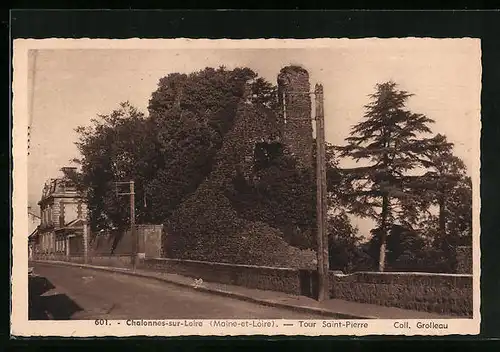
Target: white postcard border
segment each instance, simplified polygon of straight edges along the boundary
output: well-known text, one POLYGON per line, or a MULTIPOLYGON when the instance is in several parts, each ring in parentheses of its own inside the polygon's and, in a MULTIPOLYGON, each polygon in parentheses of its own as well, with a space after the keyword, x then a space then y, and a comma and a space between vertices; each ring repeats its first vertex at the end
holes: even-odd
MULTIPOLYGON (((13 117, 12 143, 13 147, 13 185, 12 204, 13 210, 12 268, 11 334, 17 336, 62 336, 73 337, 106 336, 139 336, 236 335, 302 335, 306 336, 331 335, 423 335, 478 334, 480 325, 480 226, 479 222, 480 206, 480 115, 474 131, 470 131, 475 137, 475 167, 471 170, 473 185, 473 319, 417 320, 420 322, 449 324, 447 329, 397 329, 394 323, 405 322, 416 327, 416 320, 367 320, 368 329, 347 328, 321 329, 298 327, 298 320, 289 320, 293 327, 283 327, 284 320, 261 320, 276 323, 276 328, 249 327, 215 328, 210 326, 210 320, 204 320, 203 328, 177 327, 129 327, 126 321, 109 321, 110 325, 96 325, 96 321, 28 321, 28 249, 27 236, 28 230, 27 203, 27 143, 28 111, 27 97, 28 87, 28 49, 37 49, 194 49, 209 48, 226 49, 257 48, 261 49, 292 48, 329 48, 334 41, 337 47, 358 45, 362 46, 377 45, 379 41, 398 40, 456 40, 469 41, 472 49, 480 51, 480 40, 472 38, 450 39, 416 38, 401 38, 383 39, 375 38, 353 39, 342 38, 336 39, 325 38, 311 39, 246 39, 242 40, 222 39, 190 39, 186 38, 170 39, 92 39, 88 38, 76 39, 50 38, 52 39, 15 39, 13 47, 13 103, 12 107, 13 117)), ((346 321, 325 318, 325 321, 346 321)), ((323 320, 307 321, 322 324, 323 320)), ((478 94, 478 106, 480 106, 480 91, 478 94)))

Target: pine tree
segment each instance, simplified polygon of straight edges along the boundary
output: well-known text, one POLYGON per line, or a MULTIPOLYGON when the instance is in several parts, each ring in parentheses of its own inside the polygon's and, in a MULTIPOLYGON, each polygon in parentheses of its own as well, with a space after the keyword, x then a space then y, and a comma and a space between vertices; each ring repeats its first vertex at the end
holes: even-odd
POLYGON ((411 227, 411 223, 417 218, 416 214, 420 208, 429 206, 421 196, 421 190, 414 190, 408 180, 408 176, 413 177, 416 170, 425 169, 433 165, 429 156, 443 149, 449 148, 443 140, 437 137, 425 138, 424 134, 431 134, 431 129, 427 126, 435 121, 422 114, 414 113, 406 109, 406 103, 412 95, 406 91, 398 90, 396 83, 391 81, 376 85, 376 92, 370 95, 371 102, 364 107, 366 111, 363 120, 351 128, 350 136, 346 139, 347 145, 338 148, 341 157, 348 157, 365 165, 350 169, 344 169, 343 174, 349 185, 349 211, 359 216, 372 218, 377 221, 380 238, 379 270, 384 271, 387 233, 390 227, 397 221, 402 225, 411 227))

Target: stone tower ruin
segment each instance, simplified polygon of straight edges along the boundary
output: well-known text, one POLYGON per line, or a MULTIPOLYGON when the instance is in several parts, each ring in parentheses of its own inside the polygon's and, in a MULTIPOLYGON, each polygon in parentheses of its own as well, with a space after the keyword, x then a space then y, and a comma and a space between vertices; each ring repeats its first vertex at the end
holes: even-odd
POLYGON ((311 101, 309 76, 308 72, 304 68, 297 66, 288 66, 281 69, 278 75, 278 97, 280 106, 282 141, 290 154, 294 156, 301 167, 308 168, 312 167, 313 157, 313 134, 311 114, 311 101))

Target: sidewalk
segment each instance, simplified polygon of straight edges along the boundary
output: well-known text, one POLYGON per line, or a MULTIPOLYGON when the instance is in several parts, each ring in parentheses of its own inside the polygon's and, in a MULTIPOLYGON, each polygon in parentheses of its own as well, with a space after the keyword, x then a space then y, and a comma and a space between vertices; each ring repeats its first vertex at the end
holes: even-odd
POLYGON ((303 296, 297 296, 280 292, 254 289, 239 286, 222 284, 210 282, 196 282, 194 279, 175 274, 138 269, 134 271, 129 269, 81 264, 59 261, 47 261, 31 261, 35 263, 50 265, 65 265, 119 273, 153 279, 185 287, 189 287, 201 291, 265 305, 309 313, 318 314, 339 319, 437 319, 458 318, 433 313, 416 311, 348 301, 336 299, 330 299, 322 302, 303 296))

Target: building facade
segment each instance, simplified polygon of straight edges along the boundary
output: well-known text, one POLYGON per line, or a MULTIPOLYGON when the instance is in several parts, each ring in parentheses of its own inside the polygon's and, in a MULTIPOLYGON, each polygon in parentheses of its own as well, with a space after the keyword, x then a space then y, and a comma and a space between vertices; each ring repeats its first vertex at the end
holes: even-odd
POLYGON ((41 221, 40 216, 34 213, 30 205, 28 208, 28 217, 29 247, 29 258, 32 258, 34 251, 34 244, 31 240, 36 234, 40 225, 41 221))
MULTIPOLYGON (((43 190, 41 199, 38 203, 40 210, 40 224, 35 232, 31 235, 29 240, 30 246, 30 252, 37 255, 52 254, 63 254, 70 255, 83 253, 83 244, 84 226, 86 222, 87 210, 83 195, 77 189, 75 184, 68 177, 64 176, 60 178, 47 180, 43 190)), ((62 170, 64 175, 76 168, 64 168, 62 170)))

